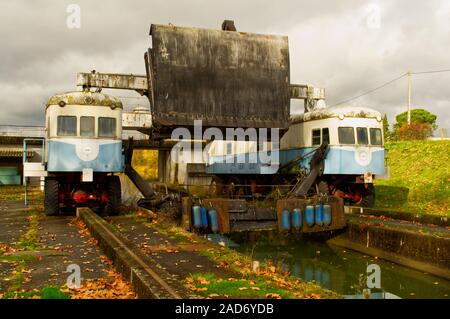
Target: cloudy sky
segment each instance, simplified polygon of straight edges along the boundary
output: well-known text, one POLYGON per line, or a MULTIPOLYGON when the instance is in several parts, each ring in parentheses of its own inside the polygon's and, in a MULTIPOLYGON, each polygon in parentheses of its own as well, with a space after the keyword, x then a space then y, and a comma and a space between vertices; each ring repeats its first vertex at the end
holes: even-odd
MULTIPOLYGON (((60 0, 12 1, 0 0, 0 96, 2 96, 0 124, 43 125, 43 106, 47 98, 55 93, 74 90, 76 72, 94 70, 107 72, 145 73, 143 54, 150 44, 149 27, 151 23, 210 28, 219 29, 224 18, 234 20, 238 31, 285 35, 289 37, 291 67, 291 82, 309 84, 326 88, 327 105, 332 105, 365 92, 407 72, 450 69, 450 0, 343 0, 335 1, 265 0, 253 1, 233 0, 223 1, 201 0, 138 0, 122 1, 100 0, 92 1, 60 0), (70 4, 78 4, 81 10, 81 28, 69 28, 66 23, 69 16, 67 9, 70 4)), ((450 72, 412 76, 412 106, 427 109, 438 115, 438 125, 450 131, 450 72)), ((391 123, 397 114, 407 109, 407 79, 403 78, 377 91, 355 100, 350 104, 369 106, 388 114, 391 123)), ((147 101, 132 92, 116 92, 115 95, 135 97, 124 99, 128 108, 148 105, 147 101)))

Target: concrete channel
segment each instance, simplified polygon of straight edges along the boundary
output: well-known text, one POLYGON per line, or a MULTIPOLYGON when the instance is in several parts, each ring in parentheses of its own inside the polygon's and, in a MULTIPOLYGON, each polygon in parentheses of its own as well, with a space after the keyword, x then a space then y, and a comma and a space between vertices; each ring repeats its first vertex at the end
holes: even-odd
POLYGON ((347 216, 348 225, 345 233, 331 240, 332 244, 354 250, 362 253, 380 258, 408 267, 450 280, 450 234, 447 219, 426 215, 419 217, 412 215, 404 219, 405 213, 388 212, 369 210, 357 213, 352 209, 347 216))
MULTIPOLYGON (((302 238, 276 248, 259 243, 252 245, 248 240, 240 241, 237 251, 247 254, 254 254, 259 258, 273 260, 292 274, 307 281, 314 281, 326 288, 342 294, 350 299, 356 296, 349 291, 347 286, 357 286, 357 274, 364 272, 363 266, 371 262, 383 265, 384 279, 390 278, 390 284, 385 280, 387 290, 373 294, 381 298, 414 297, 428 298, 432 297, 447 298, 450 294, 449 257, 449 230, 444 226, 426 225, 413 221, 397 220, 383 215, 373 216, 358 214, 348 214, 348 226, 346 232, 327 241, 312 241, 302 238), (347 265, 347 258, 352 261, 352 266, 347 265), (275 253, 281 253, 281 257, 275 253)), ((168 273, 164 266, 170 267, 170 254, 162 255, 155 257, 142 251, 142 240, 137 237, 139 222, 130 222, 126 216, 122 216, 103 219, 88 209, 78 209, 77 214, 83 219, 91 233, 99 242, 100 246, 122 274, 129 279, 139 295, 144 298, 170 298, 185 297, 189 295, 178 283, 190 271, 195 271, 195 267, 180 273, 168 273), (171 287, 168 291, 165 281, 171 287), (174 293, 169 292, 173 288, 174 293)), ((153 238, 152 251, 157 251, 158 239, 153 238)), ((181 271, 184 267, 176 267, 181 271)), ((269 236, 279 236, 273 233, 269 236)), ((190 298, 199 298, 191 295, 190 298)))

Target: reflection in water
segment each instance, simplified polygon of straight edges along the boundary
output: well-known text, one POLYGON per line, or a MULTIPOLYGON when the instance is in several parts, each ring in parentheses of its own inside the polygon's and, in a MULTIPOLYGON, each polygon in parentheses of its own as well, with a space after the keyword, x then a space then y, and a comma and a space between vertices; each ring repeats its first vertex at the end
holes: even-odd
POLYGON ((239 242, 240 246, 235 249, 244 253, 253 254, 253 259, 264 261, 270 261, 293 276, 301 278, 307 281, 313 281, 325 288, 339 293, 349 298, 363 298, 363 292, 367 293, 366 278, 367 265, 372 264, 378 264, 381 269, 381 289, 374 288, 370 290, 370 298, 450 298, 450 282, 446 280, 426 274, 398 265, 337 247, 328 245, 324 242, 299 240, 294 243, 282 245, 276 245, 252 243, 246 240, 239 242))

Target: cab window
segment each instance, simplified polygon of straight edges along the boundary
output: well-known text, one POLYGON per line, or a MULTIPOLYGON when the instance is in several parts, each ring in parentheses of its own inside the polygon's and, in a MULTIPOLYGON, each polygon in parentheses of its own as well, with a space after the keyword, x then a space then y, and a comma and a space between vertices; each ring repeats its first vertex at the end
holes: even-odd
POLYGON ((313 146, 320 145, 321 143, 321 130, 319 129, 313 129, 312 132, 312 144, 313 146))
POLYGON ((329 130, 328 128, 323 128, 322 131, 322 143, 330 144, 328 143, 330 143, 329 130))
POLYGON ((80 136, 91 137, 95 136, 95 117, 81 116, 80 121, 80 136))
POLYGON ((76 116, 58 116, 57 119, 57 135, 60 136, 76 136, 77 134, 77 120, 76 116))
POLYGON ((115 118, 103 117, 99 117, 98 122, 98 136, 101 137, 116 137, 116 120, 115 118))
POLYGON ((355 144, 355 140, 354 129, 353 127, 339 127, 338 129, 338 133, 339 143, 342 144, 355 144))
POLYGON ((382 145, 382 134, 381 129, 377 128, 370 128, 370 141, 372 145, 382 145))
POLYGON ((368 145, 369 143, 368 139, 368 135, 367 128, 362 127, 358 127, 356 128, 357 136, 357 140, 359 145, 368 145))

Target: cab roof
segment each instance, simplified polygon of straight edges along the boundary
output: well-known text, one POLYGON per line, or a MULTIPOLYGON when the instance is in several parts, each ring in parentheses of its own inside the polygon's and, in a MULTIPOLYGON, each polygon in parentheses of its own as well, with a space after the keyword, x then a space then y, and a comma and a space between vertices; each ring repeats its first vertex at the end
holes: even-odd
POLYGON ((46 108, 51 105, 75 105, 98 106, 103 106, 113 108, 119 108, 123 109, 123 105, 120 99, 114 96, 103 94, 104 93, 85 91, 74 91, 55 95, 50 98, 46 104, 46 108))
POLYGON ((291 123, 297 123, 329 118, 333 118, 341 116, 355 118, 375 118, 373 119, 381 118, 381 113, 378 111, 371 108, 358 106, 337 106, 333 107, 317 108, 313 111, 300 114, 291 115, 291 123))

